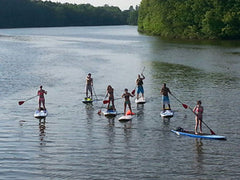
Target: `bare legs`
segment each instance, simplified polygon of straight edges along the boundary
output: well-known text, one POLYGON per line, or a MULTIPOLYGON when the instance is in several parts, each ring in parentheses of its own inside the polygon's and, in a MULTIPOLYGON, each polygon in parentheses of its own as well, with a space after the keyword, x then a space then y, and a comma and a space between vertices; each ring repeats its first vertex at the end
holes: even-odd
POLYGON ((199 119, 196 115, 195 122, 196 120, 195 129, 195 134, 198 134, 197 130, 199 125, 200 134, 201 132, 202 134, 202 123, 201 119, 199 119))

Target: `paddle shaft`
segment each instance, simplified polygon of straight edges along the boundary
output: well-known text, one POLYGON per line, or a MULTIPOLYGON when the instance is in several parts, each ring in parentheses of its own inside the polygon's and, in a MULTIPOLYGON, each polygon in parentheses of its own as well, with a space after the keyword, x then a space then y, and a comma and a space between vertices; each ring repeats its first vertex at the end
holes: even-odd
MULTIPOLYGON (((110 100, 103 100, 103 104, 106 104, 110 102, 110 100)), ((123 98, 116 98, 113 100, 118 100, 123 98)))
POLYGON ((186 110, 188 107, 188 106, 180 101, 178 98, 171 93, 171 94, 178 102, 182 104, 182 105, 186 110))
POLYGON ((25 102, 30 100, 38 96, 39 95, 35 95, 35 96, 29 98, 23 101, 19 101, 19 103, 18 101, 19 105, 21 105, 25 102))
POLYGON ((97 100, 98 100, 98 98, 95 91, 94 86, 92 86, 92 87, 94 94, 95 95, 97 100))

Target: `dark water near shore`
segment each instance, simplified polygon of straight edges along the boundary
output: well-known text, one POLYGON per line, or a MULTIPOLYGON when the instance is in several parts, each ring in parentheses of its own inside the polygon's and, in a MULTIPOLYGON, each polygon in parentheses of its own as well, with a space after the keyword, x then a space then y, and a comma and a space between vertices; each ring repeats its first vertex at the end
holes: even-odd
MULTIPOLYGON (((240 43, 235 41, 222 42, 218 41, 199 42, 185 41, 169 41, 137 34, 137 27, 127 26, 106 27, 76 27, 54 28, 10 29, 0 30, 0 98, 1 102, 0 141, 0 179, 133 179, 237 179, 240 175, 239 161, 240 135, 239 131, 240 123, 239 113, 240 67, 240 43), (84 87, 86 74, 91 72, 94 79, 94 89, 99 99, 103 99, 105 94, 107 85, 111 84, 114 88, 116 98, 122 95, 124 88, 134 90, 137 74, 142 71, 143 67, 146 78, 144 82, 145 94, 147 102, 144 106, 135 106, 133 97, 132 102, 133 111, 138 115, 130 122, 121 124, 118 120, 119 116, 111 120, 97 114, 102 105, 101 101, 93 103, 93 106, 86 106, 81 101, 84 96, 84 87), (175 116, 169 120, 163 120, 159 115, 161 108, 161 97, 159 91, 164 81, 178 99, 193 108, 197 100, 201 99, 205 109, 204 120, 217 134, 226 136, 228 141, 221 141, 203 140, 177 136, 170 131, 179 126, 192 131, 194 125, 194 116, 190 111, 183 108, 176 100, 171 97, 172 108, 175 112, 175 116), (50 114, 43 123, 32 117, 37 105, 37 99, 30 100, 19 106, 18 101, 34 96, 41 84, 48 93, 46 97, 46 105, 50 114)), ((116 100, 116 107, 119 113, 123 113, 123 100, 116 100)), ((204 132, 210 132, 204 125, 204 132)))

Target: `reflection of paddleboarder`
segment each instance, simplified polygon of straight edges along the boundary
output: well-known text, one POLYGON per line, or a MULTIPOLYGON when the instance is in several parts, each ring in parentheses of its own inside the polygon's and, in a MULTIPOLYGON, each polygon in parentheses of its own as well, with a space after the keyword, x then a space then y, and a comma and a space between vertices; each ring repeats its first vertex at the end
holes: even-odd
POLYGON ((129 93, 127 88, 126 87, 125 92, 122 96, 122 98, 125 98, 124 107, 124 115, 126 115, 126 106, 128 105, 129 108, 132 113, 131 105, 130 98, 131 97, 133 97, 133 95, 129 93))
POLYGON ((91 99, 92 97, 92 93, 93 79, 91 76, 91 74, 90 72, 86 78, 86 99, 88 96, 88 90, 91 94, 91 99))
POLYGON ((39 97, 39 112, 41 109, 41 103, 43 105, 43 109, 46 110, 45 103, 45 99, 44 94, 48 94, 46 93, 48 92, 42 89, 42 85, 41 84, 40 89, 37 94, 39 97))
POLYGON ((171 94, 170 90, 167 86, 166 88, 166 83, 164 83, 160 93, 162 94, 163 106, 163 111, 165 111, 165 104, 168 104, 169 109, 171 109, 170 104, 170 102, 168 94, 169 92, 171 94))

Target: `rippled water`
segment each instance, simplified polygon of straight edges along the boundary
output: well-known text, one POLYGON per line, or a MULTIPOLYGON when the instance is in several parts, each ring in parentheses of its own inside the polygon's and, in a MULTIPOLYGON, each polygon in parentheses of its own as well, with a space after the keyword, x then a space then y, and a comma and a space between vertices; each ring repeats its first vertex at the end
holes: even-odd
MULTIPOLYGON (((216 41, 199 42, 183 41, 169 41, 137 34, 137 28, 133 26, 110 26, 106 27, 77 27, 55 28, 7 29, 0 30, 0 96, 1 100, 0 143, 0 179, 134 179, 236 179, 240 176, 239 161, 239 134, 240 120, 238 115, 239 111, 240 67, 240 43, 231 41, 226 42, 216 41), (81 101, 84 96, 84 84, 87 73, 91 72, 94 79, 94 89, 99 99, 103 99, 106 92, 107 85, 111 84, 115 90, 115 97, 120 97, 124 88, 134 90, 137 74, 141 72, 144 66, 146 78, 144 82, 145 94, 147 102, 144 106, 136 106, 132 100, 133 109, 137 114, 132 122, 121 123, 116 119, 108 119, 97 114, 102 105, 101 101, 93 103, 93 106, 86 106, 81 101), (205 109, 204 120, 217 134, 226 136, 228 141, 216 141, 195 139, 187 137, 179 137, 169 131, 179 126, 187 129, 194 129, 194 116, 189 110, 185 110, 175 99, 171 98, 171 103, 176 115, 170 120, 162 120, 159 115, 161 108, 160 88, 164 82, 179 99, 193 108, 197 99, 201 99, 205 109), (33 118, 33 114, 37 106, 37 99, 30 100, 19 106, 18 101, 34 96, 41 84, 48 93, 46 97, 46 104, 49 114, 45 122, 33 118)), ((119 113, 123 113, 123 100, 116 100, 116 107, 119 113)), ((204 132, 209 132, 205 125, 204 132)))

